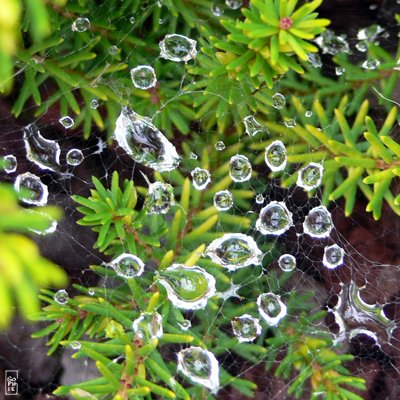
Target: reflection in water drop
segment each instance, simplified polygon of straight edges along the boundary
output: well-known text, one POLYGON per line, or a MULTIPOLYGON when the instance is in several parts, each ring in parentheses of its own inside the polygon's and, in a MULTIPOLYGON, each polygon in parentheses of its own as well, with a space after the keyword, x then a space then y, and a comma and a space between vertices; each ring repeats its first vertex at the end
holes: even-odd
POLYGON ((250 116, 246 116, 243 120, 243 123, 245 126, 246 133, 250 136, 254 136, 264 130, 263 126, 251 115, 248 115, 250 116))
POLYGON ((324 250, 323 263, 327 268, 332 269, 336 268, 337 267, 342 264, 343 264, 344 254, 344 250, 340 247, 335 244, 330 246, 326 246, 324 250))
POLYGON ((67 294, 66 290, 62 289, 57 291, 54 296, 54 300, 59 304, 61 305, 65 305, 68 303, 69 299, 68 292, 67 294))
POLYGON ((222 190, 215 193, 213 201, 214 205, 214 207, 219 211, 226 211, 230 209, 233 205, 233 196, 231 192, 227 190, 222 190))
POLYGON ((225 145, 224 142, 220 141, 219 141, 217 142, 216 142, 215 146, 216 150, 221 151, 225 149, 225 145))
POLYGON ((135 87, 144 90, 154 87, 156 85, 157 81, 156 75, 154 70, 151 66, 145 65, 140 65, 130 70, 130 73, 132 81, 135 87))
POLYGON ((192 59, 196 59, 197 52, 196 48, 197 42, 185 36, 177 34, 169 34, 159 43, 160 51, 160 57, 169 60, 177 62, 187 62, 192 59))
POLYGON ((232 328, 235 336, 238 338, 239 342, 251 342, 255 340, 261 333, 261 326, 258 319, 248 314, 243 315, 235 318, 231 321, 232 328))
POLYGON ((287 161, 287 153, 285 145, 279 140, 275 140, 265 148, 265 161, 267 165, 273 172, 282 170, 285 168, 287 161))
POLYGON ((72 31, 80 32, 84 32, 90 28, 90 21, 88 18, 84 18, 80 17, 73 22, 71 27, 72 31))
POLYGON ((42 183, 39 177, 33 174, 27 172, 17 176, 14 185, 15 189, 18 193, 20 200, 25 203, 34 205, 39 206, 43 206, 47 204, 48 196, 48 189, 46 185, 42 183))
POLYGON ((190 320, 184 320, 177 323, 177 324, 180 328, 181 329, 184 331, 186 331, 191 328, 192 324, 190 320))
POLYGON ((317 188, 321 184, 323 175, 323 169, 324 171, 322 164, 312 162, 303 168, 299 170, 297 180, 297 186, 301 187, 307 191, 317 188))
POLYGON ((77 166, 81 164, 84 159, 84 156, 81 150, 79 149, 72 149, 70 150, 69 150, 66 156, 67 163, 72 166, 77 166))
POLYGON ((59 122, 67 129, 71 128, 74 124, 74 120, 69 116, 65 116, 61 118, 60 117, 59 122))
POLYGON ((144 271, 145 264, 140 258, 132 254, 124 253, 119 256, 111 261, 108 265, 113 268, 118 275, 127 279, 137 277, 141 275, 144 271))
POLYGON ((272 104, 274 108, 278 109, 282 109, 285 107, 286 103, 286 98, 280 93, 275 93, 272 97, 272 104))
POLYGON ((155 182, 150 185, 147 193, 145 198, 144 207, 148 214, 164 214, 168 212, 171 207, 175 204, 174 197, 173 189, 171 185, 167 183, 159 182, 155 182))
POLYGON ((16 157, 13 155, 7 155, 3 157, 4 163, 3 167, 3 171, 7 173, 12 173, 16 171, 18 164, 16 157))
POLYGON ((271 326, 275 326, 279 323, 282 318, 284 318, 287 312, 287 308, 285 304, 280 300, 280 296, 270 292, 259 295, 257 299, 257 303, 259 312, 262 318, 271 326))
POLYGON ((271 201, 268 205, 261 209, 259 217, 256 223, 256 229, 266 236, 268 234, 273 235, 280 235, 287 231, 293 225, 292 214, 287 208, 284 202, 271 201))
POLYGON ((290 272, 294 270, 296 266, 296 259, 293 255, 287 254, 283 254, 285 255, 281 255, 278 261, 279 267, 285 272, 290 272))
POLYGON ((196 190, 204 190, 206 187, 211 181, 211 176, 208 170, 197 167, 191 172, 191 173, 193 185, 196 190))
POLYGON ((234 182, 243 182, 248 180, 251 178, 252 170, 252 166, 250 162, 246 156, 242 155, 236 155, 231 157, 230 161, 229 170, 229 174, 231 178, 234 182))
POLYGON ((132 327, 134 332, 135 332, 136 336, 143 340, 147 341, 158 338, 162 337, 163 335, 162 317, 159 313, 155 312, 151 313, 146 312, 142 312, 138 318, 133 321, 132 327))
POLYGON ((310 210, 303 223, 303 231, 311 237, 322 238, 329 237, 330 233, 333 228, 333 223, 331 217, 331 215, 325 206, 319 206, 310 210))

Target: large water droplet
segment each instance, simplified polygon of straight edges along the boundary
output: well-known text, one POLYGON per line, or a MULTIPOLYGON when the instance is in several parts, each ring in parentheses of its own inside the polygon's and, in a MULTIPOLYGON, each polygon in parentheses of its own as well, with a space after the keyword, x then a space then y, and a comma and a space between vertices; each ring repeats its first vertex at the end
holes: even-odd
POLYGON ((140 116, 128 107, 124 107, 116 121, 116 126, 114 134, 119 145, 137 162, 161 172, 174 170, 180 164, 180 159, 175 148, 161 132, 150 122, 148 118, 140 116))
POLYGON ((266 236, 268 234, 273 235, 280 235, 287 231, 293 225, 292 214, 287 208, 284 202, 271 201, 268 205, 261 209, 259 217, 256 223, 256 229, 266 236))
POLYGON ((287 313, 287 308, 285 304, 280 300, 280 296, 273 293, 269 292, 260 295, 257 300, 258 309, 261 316, 270 326, 276 326, 280 321, 287 313))
POLYGON ((73 149, 69 150, 66 156, 66 160, 69 165, 73 166, 77 166, 81 164, 84 158, 84 156, 81 150, 79 149, 73 149))
POLYGON ((317 188, 321 183, 323 175, 323 166, 318 163, 311 162, 305 167, 299 170, 297 180, 297 186, 301 187, 307 191, 317 188))
POLYGON ((3 171, 7 173, 12 173, 16 171, 18 164, 16 157, 13 155, 7 155, 2 159, 4 160, 3 171))
POLYGON ((132 254, 124 253, 112 260, 108 265, 113 268, 118 275, 125 278, 133 278, 141 275, 144 271, 145 264, 140 258, 132 254))
POLYGON ((327 268, 332 269, 336 268, 337 267, 342 264, 343 264, 344 254, 344 250, 340 247, 335 244, 330 246, 326 246, 324 250, 323 263, 327 268))
POLYGON ((287 161, 287 153, 285 145, 278 139, 267 146, 265 150, 265 161, 267 165, 273 172, 282 170, 285 168, 287 161))
POLYGON ((331 217, 331 215, 325 206, 319 206, 310 210, 303 223, 303 229, 305 233, 312 237, 321 238, 328 237, 333 227, 333 223, 331 217))
POLYGON ((90 21, 88 18, 84 18, 80 17, 73 22, 71 27, 72 29, 72 31, 83 32, 90 28, 90 21))
POLYGON ((204 190, 206 187, 211 181, 211 176, 208 170, 197 167, 196 167, 191 173, 193 185, 197 190, 204 190))
POLYGON ((192 310, 204 308, 207 304, 209 298, 215 295, 215 278, 203 269, 197 266, 190 267, 180 264, 173 264, 173 265, 159 273, 158 282, 164 286, 167 292, 168 298, 174 306, 183 309, 188 309, 192 310))
POLYGON ((258 319, 248 314, 244 314, 244 315, 234 318, 231 322, 232 327, 234 335, 238 338, 239 342, 251 342, 258 337, 261 333, 261 326, 258 319))
POLYGON ((61 118, 60 117, 59 122, 67 129, 71 128, 74 124, 74 119, 69 116, 65 116, 61 118))
POLYGON ((60 165, 59 161, 60 155, 60 145, 55 141, 46 139, 41 135, 39 130, 35 124, 30 124, 24 128, 24 142, 26 151, 26 155, 29 160, 43 169, 48 169, 52 171, 58 171, 60 165))
POLYGON ((187 377, 194 383, 197 383, 209 389, 213 393, 217 393, 219 386, 219 365, 217 360, 214 355, 210 351, 197 347, 193 346, 182 350, 177 354, 177 362, 178 370, 187 377))
POLYGON ((213 201, 215 208, 219 211, 226 211, 230 209, 232 207, 233 203, 233 196, 231 192, 227 190, 222 190, 215 193, 213 201))
POLYGON ((48 196, 48 190, 47 185, 43 184, 38 176, 35 175, 28 172, 17 176, 14 185, 16 191, 18 192, 20 200, 27 204, 30 204, 38 206, 43 206, 47 204, 48 196))
POLYGON ((151 66, 145 65, 140 65, 130 70, 130 73, 132 81, 135 87, 141 89, 145 90, 153 87, 156 85, 157 81, 156 75, 154 70, 151 66))
POLYGON ((175 204, 174 197, 173 189, 171 185, 167 183, 159 182, 155 182, 150 185, 147 193, 145 199, 144 206, 148 214, 164 214, 168 212, 171 207, 175 204))
POLYGON ((177 34, 169 34, 159 43, 160 51, 160 56, 165 59, 177 62, 187 62, 192 59, 196 59, 197 52, 196 48, 197 42, 185 36, 177 34))
POLYGON ((264 130, 263 126, 251 115, 248 115, 250 116, 246 116, 243 120, 243 123, 245 126, 246 133, 250 136, 254 136, 264 130))
POLYGON ((132 327, 137 337, 143 340, 147 341, 159 338, 163 336, 162 316, 159 313, 155 312, 150 313, 146 312, 142 312, 138 318, 133 321, 132 327))
POLYGON ((246 156, 242 155, 236 155, 231 157, 230 161, 229 170, 229 174, 231 178, 234 182, 243 182, 248 180, 251 178, 252 170, 252 166, 250 162, 246 156))
POLYGON ((252 237, 241 233, 229 233, 222 236, 222 237, 214 240, 207 248, 205 252, 212 260, 214 262, 232 271, 251 265, 258 265, 261 263, 262 255, 261 251, 252 237))
POLYGON ((279 267, 285 272, 290 272, 294 270, 296 266, 296 259, 293 255, 287 254, 283 254, 285 255, 281 255, 278 261, 279 267))
POLYGON ((275 93, 272 97, 272 104, 274 108, 278 109, 282 109, 285 107, 286 103, 286 98, 280 93, 275 93))
POLYGON ((225 4, 231 9, 236 10, 243 6, 243 1, 241 0, 225 0, 225 4))
POLYGON ((65 305, 68 303, 69 299, 68 292, 67 294, 66 290, 62 289, 57 291, 54 296, 54 300, 59 304, 61 305, 65 305))
POLYGON ((324 54, 328 54, 335 55, 339 53, 344 53, 349 54, 350 52, 349 45, 346 39, 346 35, 337 36, 332 30, 326 29, 323 33, 314 40, 322 50, 324 54))

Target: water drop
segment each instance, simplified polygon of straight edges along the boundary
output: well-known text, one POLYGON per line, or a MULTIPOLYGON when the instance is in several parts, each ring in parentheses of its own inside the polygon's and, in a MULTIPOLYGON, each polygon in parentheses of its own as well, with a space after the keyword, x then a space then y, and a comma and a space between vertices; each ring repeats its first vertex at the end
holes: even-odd
POLYGON ((244 314, 244 315, 234 318, 231 322, 232 327, 234 335, 238 338, 239 342, 251 342, 255 340, 261 333, 261 326, 258 319, 248 314, 244 314))
POLYGON ((221 16, 223 13, 223 9, 217 5, 213 5, 212 8, 212 13, 216 16, 221 16))
POLYGON ((83 32, 84 32, 90 28, 90 21, 88 18, 84 18, 80 17, 75 20, 72 25, 72 31, 83 32))
POLYGON ((358 51, 362 52, 366 52, 368 49, 368 42, 364 40, 359 42, 355 45, 355 46, 358 51))
POLYGON ((383 29, 380 25, 374 24, 370 26, 365 28, 360 29, 357 34, 357 39, 360 41, 364 41, 371 42, 379 46, 379 42, 377 42, 378 37, 385 32, 384 27, 383 29))
POLYGON ((16 171, 18 164, 16 157, 13 155, 7 155, 3 157, 4 163, 3 167, 3 171, 7 173, 12 173, 16 171))
POLYGON ((190 158, 195 160, 199 158, 198 157, 195 153, 191 152, 189 156, 190 158))
POLYGON ((140 65, 130 70, 130 73, 133 84, 135 87, 144 90, 154 87, 156 85, 157 81, 156 75, 154 70, 151 66, 145 65, 140 65))
POLYGON ((113 268, 118 275, 127 279, 137 277, 141 275, 144 271, 145 266, 143 261, 138 257, 132 254, 124 253, 119 256, 111 261, 108 265, 113 268))
POLYGON ((251 265, 260 265, 263 254, 252 237, 241 233, 227 233, 220 238, 216 239, 206 248, 205 255, 209 256, 212 261, 232 271, 251 265))
POLYGON ((213 201, 215 209, 216 207, 218 211, 226 211, 230 209, 232 207, 233 203, 233 197, 232 193, 227 190, 222 190, 215 193, 213 201))
POLYGON ((77 351, 81 349, 81 343, 78 341, 72 341, 70 344, 71 349, 75 351, 77 351))
POLYGON ((68 292, 67 294, 66 290, 62 289, 63 290, 58 290, 54 295, 54 297, 53 297, 56 302, 61 305, 65 305, 68 303, 69 299, 68 292))
POLYGON ((257 303, 259 312, 262 318, 271 326, 275 326, 279 323, 281 319, 285 317, 287 313, 287 308, 285 304, 280 300, 280 296, 270 292, 259 295, 257 299, 257 303))
POLYGON ((243 119, 243 124, 245 125, 245 129, 246 133, 250 136, 254 136, 263 131, 264 127, 251 115, 247 116, 243 119))
POLYGON ((39 130, 35 124, 30 124, 24 128, 24 141, 26 152, 26 157, 42 169, 48 169, 55 172, 59 170, 60 146, 56 141, 46 139, 41 135, 39 130))
POLYGON ((71 128, 74 124, 74 120, 69 116, 65 116, 61 118, 60 117, 59 122, 67 129, 71 128))
POLYGON ((229 174, 231 178, 234 182, 243 182, 248 180, 251 178, 252 170, 252 166, 250 162, 246 156, 242 155, 236 155, 231 157, 229 167, 229 174))
POLYGON ((91 296, 93 296, 95 293, 94 289, 90 288, 88 290, 88 294, 91 296))
POLYGON ((350 52, 349 45, 346 39, 346 35, 343 34, 338 37, 332 30, 326 29, 323 33, 314 40, 322 50, 323 54, 329 53, 327 54, 335 55, 339 53, 344 53, 349 54, 350 52))
POLYGON ((219 365, 217 360, 211 352, 198 347, 191 346, 191 347, 181 350, 177 355, 177 366, 179 371, 194 383, 197 383, 209 389, 214 394, 218 391, 219 385, 219 365))
POLYGON ((225 2, 226 6, 233 10, 236 10, 243 6, 243 1, 241 0, 225 0, 225 2))
POLYGON ((147 341, 154 339, 157 339, 163 336, 162 316, 159 313, 155 312, 150 313, 146 312, 142 312, 138 318, 134 320, 132 326, 133 330, 138 338, 147 341))
POLYGON ((129 21, 130 21, 131 24, 134 24, 135 22, 135 17, 130 17, 129 21))
POLYGON ((265 161, 267 165, 273 172, 282 170, 285 168, 287 161, 287 153, 285 145, 278 139, 267 146, 265 150, 265 161))
POLYGON ((164 214, 168 212, 171 207, 175 204, 174 197, 173 189, 171 185, 167 183, 159 182, 155 182, 150 185, 147 193, 145 198, 144 207, 148 214, 164 214))
POLYGON ((16 191, 18 192, 20 200, 27 204, 30 204, 38 206, 43 206, 47 204, 48 196, 48 190, 47 185, 43 184, 38 176, 35 175, 28 172, 17 176, 14 185, 16 191))
POLYGON ((184 331, 186 331, 190 329, 192 325, 191 321, 189 320, 184 320, 177 323, 177 324, 180 328, 181 329, 184 331))
POLYGON ((216 142, 215 146, 216 150, 221 151, 223 151, 225 149, 225 145, 224 142, 220 141, 216 142))
POLYGON ((284 121, 285 126, 289 128, 291 128, 296 127, 296 122, 295 118, 285 118, 284 121))
POLYGON ((271 201, 268 205, 261 209, 259 217, 256 223, 256 229, 266 236, 268 234, 273 235, 280 235, 287 231, 293 224, 292 218, 292 214, 287 208, 284 202, 271 201))
POLYGON ((331 215, 325 206, 319 206, 310 210, 303 223, 303 229, 305 233, 312 237, 320 238, 324 238, 329 236, 331 231, 333 228, 333 223, 331 217, 331 215))
POLYGON ((274 108, 278 109, 282 109, 285 107, 286 103, 286 98, 280 93, 275 93, 272 97, 272 104, 274 108))
POLYGON ((318 163, 311 162, 305 167, 299 170, 297 180, 297 186, 301 187, 307 191, 317 188, 321 183, 323 175, 323 166, 318 163))
POLYGON ((330 269, 334 269, 340 265, 343 264, 344 256, 344 250, 340 247, 338 245, 334 244, 335 245, 327 246, 325 247, 324 252, 323 261, 323 265, 330 269))
POLYGON ((305 117, 309 118, 313 115, 312 111, 308 110, 305 112, 305 117))
POLYGON ((115 138, 120 146, 131 156, 133 160, 146 166, 161 172, 174 170, 180 164, 180 158, 177 153, 176 149, 160 131, 150 122, 148 118, 141 116, 128 107, 124 107, 116 121, 116 126, 114 134, 115 138))
POLYGON ((262 194, 257 194, 256 198, 255 199, 256 203, 258 204, 262 204, 264 201, 265 200, 262 194))
POLYGON ((193 185, 197 190, 204 190, 207 185, 211 182, 211 176, 208 170, 197 167, 191 172, 191 173, 193 185))
POLYGON ((40 230, 29 228, 28 228, 30 232, 44 236, 55 232, 58 224, 56 220, 46 213, 38 211, 31 209, 27 210, 27 212, 34 214, 41 215, 41 218, 47 219, 48 222, 47 227, 44 227, 40 230))
POLYGON ((173 264, 173 265, 161 271, 159 274, 158 282, 166 288, 168 298, 175 307, 182 309, 195 310, 205 308, 209 298, 215 295, 215 278, 203 269, 197 266, 190 267, 180 264, 173 264))
POLYGON ((66 156, 67 163, 72 166, 77 166, 81 164, 84 159, 84 156, 81 150, 79 149, 72 149, 70 150, 69 150, 66 156))
POLYGON ((370 70, 374 70, 380 65, 380 61, 377 59, 370 59, 372 60, 367 60, 362 63, 362 68, 370 70))
POLYGON ((108 51, 109 54, 113 56, 117 54, 119 50, 117 46, 113 45, 112 47, 111 45, 108 51))
POLYGON ((282 271, 286 272, 290 272, 294 270, 296 266, 296 259, 293 255, 287 254, 283 254, 285 255, 281 255, 278 261, 278 264, 282 271))
POLYGON ((99 103, 98 100, 95 99, 91 100, 91 101, 90 105, 92 109, 97 109, 99 107, 99 103))
POLYGON ((192 59, 196 59, 197 52, 196 48, 197 42, 185 36, 177 34, 169 34, 159 43, 160 51, 160 56, 165 59, 177 62, 187 62, 192 59))
POLYGON ((338 66, 336 67, 335 68, 335 74, 338 76, 343 75, 345 72, 345 68, 343 67, 338 66))
POLYGON ((307 56, 307 61, 315 68, 321 68, 322 66, 322 62, 319 55, 314 53, 308 53, 307 56))

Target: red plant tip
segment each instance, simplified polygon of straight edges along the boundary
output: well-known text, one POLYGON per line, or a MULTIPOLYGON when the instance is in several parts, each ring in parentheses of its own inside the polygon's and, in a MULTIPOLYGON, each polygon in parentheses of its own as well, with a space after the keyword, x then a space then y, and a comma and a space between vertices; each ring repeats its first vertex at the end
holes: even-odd
POLYGON ((279 28, 283 30, 287 30, 291 28, 293 24, 293 22, 291 18, 289 17, 284 17, 279 20, 279 28))

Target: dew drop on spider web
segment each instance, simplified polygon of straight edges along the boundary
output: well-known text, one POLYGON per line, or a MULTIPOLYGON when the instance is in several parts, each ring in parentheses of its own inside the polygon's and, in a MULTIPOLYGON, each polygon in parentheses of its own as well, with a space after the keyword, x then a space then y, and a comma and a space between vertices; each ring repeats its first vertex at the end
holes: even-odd
POLYGON ((338 76, 343 75, 345 72, 345 68, 343 67, 338 66, 336 67, 335 68, 335 74, 338 76))
POLYGON ((130 17, 129 21, 132 25, 133 24, 136 22, 135 17, 130 17))
POLYGON ((227 7, 233 10, 236 10, 243 6, 243 1, 241 0, 225 0, 225 3, 227 7))
POLYGON ((257 299, 257 304, 259 312, 262 318, 271 326, 275 326, 279 323, 281 319, 285 317, 287 313, 287 308, 285 304, 281 301, 280 296, 270 292, 261 294, 257 299))
POLYGON ((359 41, 355 46, 358 51, 362 52, 366 52, 368 49, 368 42, 364 40, 360 41, 359 41))
POLYGON ((265 200, 263 195, 260 193, 261 194, 257 194, 255 200, 257 204, 262 204, 264 201, 265 200))
POLYGON ((161 172, 174 170, 180 164, 180 159, 174 146, 151 122, 148 118, 141 116, 128 107, 124 107, 116 121, 116 126, 114 136, 120 146, 131 156, 133 160, 157 171, 161 172))
POLYGON ((335 55, 339 53, 344 53, 349 54, 350 50, 349 45, 346 39, 346 35, 344 34, 337 36, 332 30, 326 29, 323 33, 314 40, 322 50, 323 54, 328 54, 335 55))
POLYGON ((158 276, 158 282, 166 289, 168 298, 174 306, 181 309, 194 310, 204 308, 207 304, 209 298, 215 295, 215 278, 203 269, 197 266, 190 267, 180 264, 173 264, 173 265, 161 271, 158 276))
POLYGON ((79 149, 73 149, 69 150, 66 156, 67 164, 71 165, 72 166, 77 166, 81 164, 84 159, 84 156, 81 150, 79 149))
POLYGON ((305 112, 305 117, 308 118, 309 118, 313 115, 312 111, 308 110, 305 112))
POLYGON ((303 223, 303 229, 305 233, 312 237, 320 238, 329 237, 330 233, 333 228, 333 224, 332 220, 331 215, 325 206, 319 206, 310 210, 303 223))
POLYGON ((265 150, 265 161, 267 165, 273 172, 282 170, 286 167, 287 159, 287 153, 285 145, 278 139, 267 146, 265 150))
POLYGON ((322 67, 322 63, 321 59, 319 55, 315 53, 308 53, 307 56, 307 61, 315 68, 320 68, 322 67))
POLYGON ((119 50, 117 46, 114 45, 110 46, 110 47, 108 51, 109 55, 113 56, 117 54, 119 50))
POLYGON ((175 204, 174 197, 173 189, 171 185, 167 183, 159 182, 154 182, 149 186, 148 191, 145 198, 144 207, 148 214, 163 214, 167 213, 170 208, 175 204))
POLYGON ((138 318, 134 320, 132 326, 133 330, 138 338, 147 341, 159 338, 163 336, 162 316, 156 312, 148 313, 150 312, 142 312, 138 318))
POLYGON ((74 120, 69 116, 65 116, 61 118, 60 117, 59 122, 67 129, 71 128, 74 124, 74 120))
POLYGON ((229 174, 231 178, 234 182, 243 182, 248 180, 251 178, 252 170, 252 166, 250 162, 246 156, 242 155, 236 155, 231 157, 229 167, 229 174))
POLYGON ((259 322, 259 319, 252 316, 248 314, 243 315, 238 317, 233 318, 231 322, 232 328, 234 334, 237 338, 239 342, 251 342, 255 340, 261 333, 261 326, 259 322))
POLYGON ((198 190, 204 190, 206 187, 211 181, 211 176, 209 171, 208 170, 197 167, 195 169, 191 171, 192 180, 194 188, 198 190))
POLYGON ((381 27, 381 26, 377 24, 373 24, 368 27, 360 29, 357 34, 357 40, 362 41, 366 40, 365 41, 373 43, 376 45, 378 45, 377 39, 385 32, 385 29, 381 27))
POLYGON ((117 275, 127 279, 136 277, 141 275, 144 271, 144 267, 145 267, 144 263, 140 258, 135 255, 127 253, 124 253, 112 260, 108 265, 109 266, 114 269, 117 275))
POLYGON ((365 60, 362 64, 362 68, 370 70, 374 70, 380 65, 380 61, 377 59, 368 59, 370 60, 365 60))
POLYGON ((15 172, 17 168, 18 164, 17 159, 14 155, 7 155, 2 159, 4 160, 3 171, 9 174, 15 172))
POLYGON ((318 163, 311 162, 305 167, 299 170, 297 180, 297 186, 302 187, 304 190, 309 191, 318 187, 321 183, 323 175, 323 166, 318 163))
POLYGON ((211 352, 202 348, 192 346, 182 350, 177 355, 177 366, 179 371, 193 382, 201 385, 209 389, 212 393, 216 393, 219 387, 219 362, 211 352))
POLYGON ((70 344, 70 348, 75 351, 76 351, 80 350, 81 346, 81 343, 78 341, 72 341, 70 344))
POLYGON ((206 248, 205 255, 209 256, 212 261, 232 271, 251 265, 258 265, 261 263, 262 255, 261 251, 252 237, 241 233, 228 233, 215 240, 206 248))
POLYGON ((14 185, 15 189, 18 193, 20 200, 25 203, 34 205, 39 206, 43 206, 47 204, 48 196, 48 190, 47 185, 43 184, 39 177, 33 174, 27 172, 17 176, 14 185))
POLYGON ((296 259, 293 255, 289 254, 285 254, 281 255, 278 261, 278 264, 282 271, 286 272, 290 272, 294 270, 296 266, 296 259))
POLYGON ((261 209, 258 219, 256 223, 256 229, 264 235, 280 235, 287 231, 293 224, 292 218, 292 214, 287 208, 284 202, 271 201, 268 205, 261 209))
POLYGON ((91 99, 90 107, 93 109, 97 109, 99 107, 99 103, 98 100, 94 99, 92 101, 91 99))
POLYGON ((151 66, 145 65, 140 65, 131 69, 130 73, 133 84, 136 88, 144 90, 150 89, 156 85, 157 81, 156 75, 154 70, 151 66))
POLYGON ((216 150, 221 151, 223 151, 225 149, 225 145, 223 141, 219 141, 217 142, 216 142, 215 146, 216 150))
POLYGON ((326 246, 324 249, 323 261, 323 265, 330 269, 333 269, 337 267, 342 264, 343 264, 344 254, 344 250, 340 247, 335 244, 330 246, 326 246))
POLYGON ((191 321, 189 320, 182 320, 184 321, 180 321, 176 324, 180 327, 181 330, 186 331, 190 329, 192 325, 191 321))
POLYGON ((72 31, 80 32, 84 32, 90 28, 90 20, 87 18, 79 17, 73 22, 71 27, 72 31))
POLYGON ((219 211, 226 211, 230 209, 232 207, 233 203, 233 197, 231 192, 227 190, 222 190, 215 193, 213 201, 214 205, 215 208, 219 211))
POLYGON ((223 13, 223 8, 219 6, 214 4, 211 9, 213 14, 216 16, 221 16, 223 13))
POLYGON ((187 62, 192 59, 196 59, 197 52, 196 48, 197 42, 194 40, 182 35, 176 34, 169 34, 159 43, 160 51, 160 56, 165 59, 177 62, 187 62))
POLYGON ((243 119, 243 125, 244 123, 246 133, 250 136, 254 136, 263 131, 264 127, 251 115, 247 116, 243 119))
POLYGON ((61 305, 65 305, 68 303, 69 299, 68 293, 63 289, 59 290, 54 294, 54 301, 61 305))
POLYGON ((35 124, 30 124, 24 128, 24 141, 26 152, 26 157, 42 169, 48 169, 54 172, 59 170, 60 146, 56 141, 46 139, 41 135, 39 130, 35 124))
POLYGON ((284 121, 285 126, 289 128, 293 128, 296 127, 296 119, 294 118, 285 118, 284 121))
POLYGON ((191 152, 189 156, 190 159, 197 160, 198 158, 198 157, 195 153, 191 152))
POLYGON ((286 103, 286 98, 280 93, 275 93, 272 97, 272 106, 276 109, 282 109, 285 107, 286 103))

